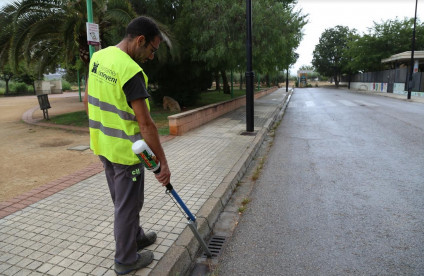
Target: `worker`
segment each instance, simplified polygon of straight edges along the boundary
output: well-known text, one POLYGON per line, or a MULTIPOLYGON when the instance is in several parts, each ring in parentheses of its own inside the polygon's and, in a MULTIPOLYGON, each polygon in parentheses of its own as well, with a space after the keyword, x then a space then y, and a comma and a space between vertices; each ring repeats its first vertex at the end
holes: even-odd
POLYGON ((100 159, 103 164, 107 181, 114 206, 115 266, 115 271, 119 276, 147 266, 152 262, 154 257, 152 252, 142 249, 154 243, 157 236, 154 232, 145 233, 140 225, 140 219, 139 214, 142 208, 144 199, 144 167, 131 149, 132 143, 143 138, 160 162, 161 172, 156 175, 157 180, 164 186, 169 183, 171 175, 165 154, 160 142, 158 131, 149 111, 148 78, 139 64, 153 59, 163 38, 157 24, 150 18, 141 16, 131 21, 127 27, 125 37, 115 46, 111 46, 94 53, 90 61, 88 84, 85 95, 84 100, 89 119, 90 141, 90 148, 100 159))

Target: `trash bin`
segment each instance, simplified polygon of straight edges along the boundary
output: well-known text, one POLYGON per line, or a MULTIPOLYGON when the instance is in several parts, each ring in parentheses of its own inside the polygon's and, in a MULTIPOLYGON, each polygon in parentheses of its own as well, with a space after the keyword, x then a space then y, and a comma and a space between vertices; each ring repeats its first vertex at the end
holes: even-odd
POLYGON ((48 111, 49 108, 51 108, 48 98, 48 94, 39 94, 41 95, 37 95, 38 100, 40 107, 40 108, 43 112, 43 118, 49 120, 48 111))

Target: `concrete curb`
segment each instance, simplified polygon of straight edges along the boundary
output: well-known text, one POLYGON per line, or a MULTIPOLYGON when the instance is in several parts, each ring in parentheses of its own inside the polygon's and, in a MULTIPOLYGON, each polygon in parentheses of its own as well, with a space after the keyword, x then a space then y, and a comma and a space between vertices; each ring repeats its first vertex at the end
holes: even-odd
MULTIPOLYGON (((293 92, 292 88, 285 96, 281 104, 276 109, 272 115, 258 132, 252 144, 244 153, 209 198, 201 208, 197 214, 197 222, 199 234, 205 239, 209 236, 216 221, 230 199, 238 181, 240 181, 245 173, 250 163, 263 142, 268 132, 273 125, 275 121, 280 120, 284 114, 285 110, 293 92)), ((162 258, 149 275, 186 275, 196 260, 196 256, 201 246, 188 227, 186 227, 179 237, 162 258)))

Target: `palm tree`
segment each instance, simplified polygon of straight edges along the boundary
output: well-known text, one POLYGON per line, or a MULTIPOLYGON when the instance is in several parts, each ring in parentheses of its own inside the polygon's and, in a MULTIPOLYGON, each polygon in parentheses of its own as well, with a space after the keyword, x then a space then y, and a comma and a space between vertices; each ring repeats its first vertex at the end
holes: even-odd
MULTIPOLYGON (((9 51, 8 59, 12 67, 16 70, 20 60, 25 59, 29 65, 36 63, 40 74, 49 66, 56 67, 60 64, 65 67, 76 64, 78 56, 82 61, 85 68, 89 65, 89 54, 86 36, 86 2, 82 0, 24 0, 9 5, 1 11, 6 13, 6 9, 13 10, 13 36, 6 38, 0 37, 0 47, 4 41, 8 41, 9 51)), ((124 0, 93 0, 94 21, 99 24, 100 36, 103 47, 117 43, 128 22, 136 16, 128 2, 124 0)))
POLYGON ((9 94, 9 82, 13 76, 13 73, 8 63, 8 56, 10 47, 10 43, 13 33, 13 24, 12 24, 14 16, 16 10, 13 5, 9 5, 0 10, 0 79, 3 79, 6 83, 6 88, 5 95, 9 94))

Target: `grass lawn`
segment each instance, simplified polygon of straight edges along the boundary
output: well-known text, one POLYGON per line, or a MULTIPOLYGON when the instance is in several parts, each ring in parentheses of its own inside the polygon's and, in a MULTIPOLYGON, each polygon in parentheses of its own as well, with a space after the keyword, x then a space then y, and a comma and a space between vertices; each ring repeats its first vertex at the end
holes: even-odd
MULTIPOLYGON (((196 107, 204 106, 215 103, 224 101, 231 100, 231 95, 227 94, 225 94, 222 92, 213 91, 210 91, 206 92, 202 92, 201 96, 196 105, 196 107)), ((245 95, 245 90, 238 90, 234 89, 234 98, 240 97, 245 95)))
MULTIPOLYGON (((88 127, 88 117, 85 111, 80 111, 78 112, 68 113, 51 117, 49 122, 52 123, 62 125, 66 125, 82 127, 88 127)), ((161 111, 163 112, 151 111, 151 115, 157 126, 159 134, 163 136, 169 135, 169 128, 168 121, 167 117, 176 113, 167 112, 161 111)))
MULTIPOLYGON (((51 117, 49 122, 54 124, 67 125, 82 127, 88 127, 88 118, 85 111, 80 111, 51 117)), ((167 117, 177 113, 162 110, 162 108, 151 104, 151 115, 157 126, 160 135, 162 136, 169 135, 169 128, 168 121, 167 117)), ((219 102, 225 101, 231 99, 231 95, 225 94, 223 92, 211 91, 201 93, 201 97, 196 105, 190 108, 195 108, 219 102)), ((245 90, 234 90, 234 98, 239 97, 245 95, 245 90)))

